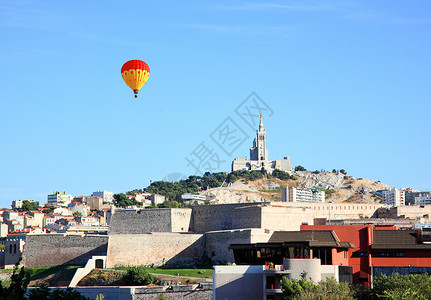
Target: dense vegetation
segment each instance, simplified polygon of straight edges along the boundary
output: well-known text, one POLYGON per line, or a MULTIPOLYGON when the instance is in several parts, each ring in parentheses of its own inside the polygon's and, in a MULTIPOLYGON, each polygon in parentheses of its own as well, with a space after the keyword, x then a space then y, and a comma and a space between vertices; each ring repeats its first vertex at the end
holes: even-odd
POLYGON ((305 272, 300 280, 284 278, 281 284, 283 293, 285 299, 305 300, 312 299, 369 299, 373 300, 382 299, 393 299, 397 300, 408 299, 431 299, 431 277, 427 274, 416 274, 400 275, 396 273, 390 276, 382 275, 375 278, 372 289, 367 288, 350 286, 345 283, 337 283, 332 277, 318 283, 314 283, 306 280, 305 272))
POLYGON ((89 300, 89 298, 82 296, 79 292, 75 291, 70 288, 63 290, 59 290, 57 289, 53 290, 46 287, 36 288, 31 290, 26 298, 27 287, 34 272, 31 271, 23 267, 19 268, 20 260, 15 266, 12 274, 10 284, 7 286, 0 281, 0 300, 37 300, 41 299, 52 300, 56 299, 65 300, 89 300))
POLYGON ((165 195, 171 201, 182 202, 181 195, 188 193, 196 194, 200 191, 222 186, 223 183, 227 184, 236 182, 238 180, 243 180, 243 182, 254 181, 265 177, 268 178, 274 177, 283 180, 297 180, 296 176, 292 176, 287 172, 279 170, 275 170, 272 174, 268 174, 265 169, 259 171, 255 170, 251 171, 245 170, 239 170, 228 173, 223 172, 215 173, 206 173, 202 176, 191 176, 187 179, 176 182, 172 182, 158 181, 154 182, 143 191, 150 193, 165 195))
POLYGON ((14 208, 15 211, 23 212, 26 211, 30 211, 37 210, 39 207, 35 202, 26 200, 23 200, 22 207, 20 208, 14 208))
POLYGON ((146 285, 150 284, 154 282, 154 276, 148 272, 148 271, 145 267, 141 266, 136 266, 138 267, 132 267, 128 269, 127 273, 122 279, 123 282, 127 285, 146 285))

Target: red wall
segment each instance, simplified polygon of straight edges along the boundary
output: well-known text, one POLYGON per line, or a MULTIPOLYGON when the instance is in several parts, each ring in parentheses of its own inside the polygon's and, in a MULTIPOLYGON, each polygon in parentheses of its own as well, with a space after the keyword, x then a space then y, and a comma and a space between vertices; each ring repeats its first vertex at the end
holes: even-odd
MULTIPOLYGON (((336 234, 341 242, 350 242, 355 244, 356 248, 350 248, 348 251, 348 265, 353 267, 353 282, 363 284, 369 287, 370 281, 371 266, 388 267, 405 267, 409 266, 422 267, 431 267, 431 251, 410 249, 400 249, 399 252, 405 252, 405 257, 371 257, 371 246, 373 238, 373 230, 396 230, 395 226, 375 226, 371 224, 369 225, 301 225, 300 230, 333 230, 336 234), (352 257, 352 252, 363 252, 367 255, 360 257, 352 257)), ((333 264, 339 264, 339 258, 338 256, 333 259, 333 264)), ((374 250, 377 252, 385 252, 385 250, 374 250)))

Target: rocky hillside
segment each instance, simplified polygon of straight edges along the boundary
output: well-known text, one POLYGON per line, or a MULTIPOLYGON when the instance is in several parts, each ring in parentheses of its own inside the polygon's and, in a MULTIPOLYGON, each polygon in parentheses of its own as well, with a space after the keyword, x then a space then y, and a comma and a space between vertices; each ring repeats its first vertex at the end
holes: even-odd
POLYGON ((335 203, 347 202, 356 203, 372 203, 379 202, 381 199, 373 195, 372 192, 384 189, 391 187, 380 182, 361 178, 356 179, 353 177, 341 174, 337 174, 326 172, 321 172, 317 173, 305 171, 297 171, 292 173, 297 177, 297 180, 280 180, 276 178, 266 179, 261 179, 253 181, 238 180, 225 187, 213 188, 201 193, 203 195, 210 196, 215 199, 214 203, 235 203, 250 202, 273 201, 281 201, 281 189, 287 186, 302 188, 308 188, 317 187, 327 190, 327 201, 331 201, 335 203))

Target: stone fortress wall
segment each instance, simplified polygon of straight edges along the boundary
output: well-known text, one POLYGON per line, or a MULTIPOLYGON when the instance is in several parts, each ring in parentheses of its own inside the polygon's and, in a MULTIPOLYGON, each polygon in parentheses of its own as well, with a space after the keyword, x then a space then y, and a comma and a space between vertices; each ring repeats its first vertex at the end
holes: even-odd
POLYGON ((128 234, 110 235, 108 245, 106 266, 110 268, 117 266, 144 265, 161 265, 165 264, 169 266, 182 265, 192 265, 200 263, 202 261, 205 249, 205 238, 203 234, 157 233, 153 234, 142 234, 136 235, 128 234))
POLYGON ((57 234, 39 234, 37 235, 28 235, 24 246, 23 255, 23 265, 30 268, 35 267, 53 266, 65 264, 84 264, 94 255, 103 255, 106 253, 108 240, 108 236, 98 235, 57 234))
MULTIPOLYGON (((31 267, 56 265, 72 262, 83 262, 95 254, 107 253, 107 266, 112 267, 116 265, 185 264, 193 265, 207 257, 216 262, 233 262, 233 252, 227 248, 232 243, 243 243, 266 242, 274 230, 298 230, 302 223, 313 224, 314 218, 324 218, 334 220, 348 219, 374 216, 378 208, 387 212, 386 206, 375 204, 290 203, 271 202, 251 203, 195 206, 188 208, 125 210, 118 209, 112 217, 108 236, 69 236, 52 234, 46 235, 29 235, 24 248, 24 264, 31 267)), ((426 210, 415 209, 426 215, 426 210)))

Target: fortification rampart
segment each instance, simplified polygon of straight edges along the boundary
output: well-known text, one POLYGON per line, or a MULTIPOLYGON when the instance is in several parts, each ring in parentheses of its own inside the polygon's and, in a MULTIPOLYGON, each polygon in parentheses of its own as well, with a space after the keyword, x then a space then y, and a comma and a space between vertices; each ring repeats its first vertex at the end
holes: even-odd
POLYGON ((81 235, 51 234, 42 234, 38 235, 28 235, 24 246, 23 257, 23 264, 27 267, 33 267, 54 266, 64 264, 84 264, 94 255, 102 255, 106 253, 108 238, 108 236, 94 235, 89 235, 85 236, 81 235))
POLYGON ((205 234, 206 240, 206 251, 207 255, 211 258, 214 263, 219 263, 234 262, 233 251, 228 248, 230 244, 254 243, 261 242, 267 242, 271 236, 272 232, 259 229, 243 229, 239 230, 219 231, 208 232, 205 234))
MULTIPOLYGON (((230 230, 238 228, 248 228, 243 225, 250 225, 249 218, 253 218, 258 219, 259 209, 252 209, 248 211, 250 214, 244 218, 245 214, 237 211, 239 209, 253 206, 258 207, 259 203, 243 203, 241 204, 206 205, 193 206, 192 219, 192 229, 196 232, 203 232, 223 230, 230 230)), ((253 228, 260 228, 260 222, 251 224, 253 228)))
POLYGON ((110 235, 109 238, 107 254, 107 268, 119 265, 148 265, 152 264, 159 265, 192 265, 202 262, 205 250, 205 237, 201 234, 160 233, 155 234, 127 235, 122 234, 118 235, 110 235))
POLYGON ((385 218, 408 218, 412 219, 421 218, 429 219, 431 215, 431 205, 420 206, 418 205, 411 205, 407 206, 401 206, 397 207, 383 208, 379 209, 377 213, 378 217, 385 218))
POLYGON ((151 209, 129 210, 117 210, 112 216, 108 234, 145 234, 153 232, 188 232, 190 228, 191 209, 187 208, 167 208, 165 209, 151 209))

